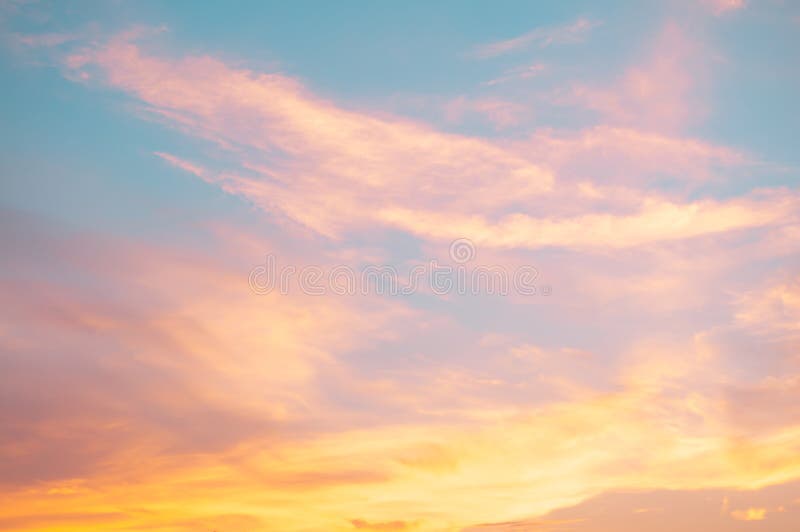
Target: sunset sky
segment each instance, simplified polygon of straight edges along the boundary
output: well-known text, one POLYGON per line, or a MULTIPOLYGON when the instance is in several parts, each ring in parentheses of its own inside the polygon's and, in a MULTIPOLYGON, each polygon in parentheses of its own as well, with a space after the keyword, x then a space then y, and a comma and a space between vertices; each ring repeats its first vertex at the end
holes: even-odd
POLYGON ((293 532, 297 531, 798 532, 800 521, 800 2, 789 0, 317 2, 0 1, 0 531, 293 532), (449 272, 452 287, 435 286, 432 270, 449 272))

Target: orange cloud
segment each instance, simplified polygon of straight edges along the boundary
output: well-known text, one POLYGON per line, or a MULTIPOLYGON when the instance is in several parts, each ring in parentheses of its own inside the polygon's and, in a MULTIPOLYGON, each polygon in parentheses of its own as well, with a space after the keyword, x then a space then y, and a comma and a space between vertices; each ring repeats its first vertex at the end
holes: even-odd
POLYGON ((354 519, 350 521, 355 529, 363 530, 386 531, 407 530, 413 526, 403 521, 377 522, 369 522, 362 519, 354 519))
POLYGON ((738 510, 731 512, 731 515, 734 519, 744 521, 759 521, 765 519, 767 511, 765 508, 749 508, 745 510, 738 510))
POLYGON ((690 238, 716 233, 762 226, 785 220, 794 211, 796 200, 787 199, 777 205, 772 201, 762 202, 744 201, 716 202, 706 201, 682 205, 663 201, 648 200, 638 212, 627 215, 589 214, 567 219, 540 219, 520 214, 506 216, 495 222, 481 216, 461 217, 435 212, 423 212, 404 209, 384 209, 380 215, 383 221, 424 237, 442 240, 457 238, 461 235, 469 235, 478 244, 487 246, 533 248, 552 246, 588 249, 622 248, 655 242, 690 238))

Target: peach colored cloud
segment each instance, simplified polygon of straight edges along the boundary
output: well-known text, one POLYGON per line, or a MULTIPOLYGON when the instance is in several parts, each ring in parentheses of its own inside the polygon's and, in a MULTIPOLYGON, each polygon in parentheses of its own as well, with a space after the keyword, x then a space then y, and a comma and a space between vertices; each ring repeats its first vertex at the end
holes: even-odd
POLYGON ((744 326, 763 333, 794 338, 800 337, 800 279, 796 276, 790 276, 784 280, 774 279, 739 296, 738 303, 737 321, 744 326))
POLYGON ((345 221, 330 211, 334 206, 347 212, 352 224, 369 219, 368 203, 417 200, 438 203, 463 203, 474 208, 491 208, 512 199, 536 196, 552 187, 554 176, 520 154, 488 141, 437 132, 426 126, 401 119, 384 119, 341 109, 311 95, 294 80, 278 74, 261 75, 242 70, 234 70, 209 57, 189 58, 176 63, 143 55, 126 35, 97 50, 88 50, 72 55, 67 64, 90 73, 92 65, 100 68, 110 84, 133 93, 159 115, 181 127, 236 149, 251 150, 249 167, 261 174, 259 179, 228 174, 218 179, 226 189, 246 195, 263 206, 272 205, 290 217, 327 235, 339 233, 345 221), (487 192, 479 195, 454 195, 452 191, 465 187, 487 192))
MULTIPOLYGON (((34 249, 48 249, 52 260, 58 257, 61 279, 3 273, 0 289, 3 306, 0 345, 4 353, 1 387, 11 400, 0 409, 6 430, 0 440, 2 484, 24 487, 39 481, 87 478, 113 472, 133 457, 182 461, 196 453, 219 452, 250 438, 284 439, 296 432, 298 419, 306 420, 315 396, 312 384, 319 372, 333 366, 336 354, 392 335, 388 321, 404 322, 402 305, 386 306, 375 300, 379 308, 351 313, 346 298, 309 298, 293 295, 254 296, 247 285, 247 271, 232 270, 220 259, 189 250, 161 249, 83 237, 68 239, 26 230, 24 241, 2 234, 9 255, 29 272, 37 267, 28 257, 34 249), (78 275, 91 275, 93 288, 81 288, 68 281, 78 275)), ((229 260, 237 254, 233 239, 225 239, 229 260)), ((270 244, 261 240, 260 251, 270 244)))
POLYGON ((499 523, 494 530, 537 530, 538 525, 544 530, 568 530, 578 532, 613 530, 617 532, 636 532, 644 530, 670 530, 678 528, 687 532, 717 532, 735 530, 751 530, 783 532, 791 532, 796 526, 797 515, 779 514, 768 509, 787 504, 800 487, 796 482, 772 486, 756 490, 727 490, 723 489, 675 491, 665 490, 641 491, 616 491, 603 494, 572 507, 560 509, 547 515, 542 519, 509 523, 505 529, 499 523), (734 505, 738 508, 756 508, 765 504, 771 515, 765 520, 740 523, 733 520, 726 505, 734 505), (715 501, 723 499, 724 512, 720 513, 715 501), (556 526, 560 522, 564 523, 563 527, 556 526), (553 523, 547 528, 546 523, 553 523))
POLYGON ((400 227, 420 236, 443 240, 456 238, 460 235, 469 235, 476 243, 489 246, 527 248, 550 247, 593 248, 624 248, 653 242, 692 238, 703 235, 762 226, 786 219, 796 210, 797 199, 787 198, 777 202, 773 200, 716 202, 709 201, 681 204, 654 200, 646 201, 638 211, 627 215, 590 214, 564 219, 536 218, 521 214, 510 215, 493 222, 481 216, 459 217, 445 214, 398 209, 381 210, 381 217, 392 225, 400 227))
POLYGON ((376 522, 369 522, 362 519, 353 519, 351 522, 354 528, 360 530, 383 531, 389 531, 408 530, 414 527, 413 525, 402 521, 376 522))
MULTIPOLYGON (((520 145, 520 149, 532 150, 536 157, 554 170, 562 181, 582 180, 598 192, 612 184, 621 184, 639 189, 644 185, 665 181, 702 183, 712 181, 724 181, 726 175, 737 168, 753 164, 752 158, 741 151, 703 141, 695 138, 679 137, 627 127, 599 125, 572 132, 562 132, 546 129, 537 131, 527 143, 520 145)), ((606 195, 614 196, 619 194, 618 190, 606 195)))
MULTIPOLYGON (((69 300, 56 284, 26 304, 6 287, 3 298, 14 303, 15 316, 79 353, 85 345, 99 350, 88 359, 70 356, 70 364, 83 363, 107 378, 138 373, 140 390, 109 379, 109 390, 88 385, 79 394, 67 372, 53 388, 73 391, 46 423, 18 424, 16 430, 35 431, 38 449, 24 436, 0 447, 6 455, 46 457, 47 446, 57 444, 60 457, 86 445, 78 436, 87 433, 93 443, 85 450, 101 457, 33 483, 30 478, 6 493, 5 522, 28 529, 85 529, 88 523, 170 531, 215 526, 269 529, 273 522, 287 529, 351 530, 356 526, 427 530, 458 529, 479 523, 523 521, 612 489, 754 487, 788 481, 800 475, 798 427, 791 420, 755 431, 731 432, 714 387, 727 379, 724 355, 701 340, 671 345, 643 341, 619 361, 617 387, 607 392, 574 385, 559 401, 542 404, 454 403, 450 396, 451 413, 413 422, 388 420, 366 426, 346 426, 348 416, 339 411, 339 425, 318 425, 320 407, 313 378, 325 366, 345 363, 332 355, 364 341, 367 328, 386 329, 372 309, 353 309, 337 301, 246 298, 236 275, 197 257, 116 249, 111 255, 100 245, 83 247, 83 255, 60 257, 71 268, 89 268, 99 280, 107 275, 138 279, 136 290, 158 300, 144 308, 131 302, 132 293, 106 291, 99 301, 75 289, 69 300), (114 356, 102 358, 97 338, 112 342, 114 356), (480 498, 482 504, 463 506, 464 499, 480 498), (115 403, 113 389, 125 400, 115 403), (105 401, 92 401, 98 392, 105 401)), ((535 346, 509 346, 497 337, 484 339, 483 347, 497 346, 529 364, 547 353, 535 346)), ((50 344, 20 334, 3 337, 3 343, 29 358, 50 344)), ((455 378, 430 375, 434 391, 455 378)), ((371 404, 377 404, 387 388, 374 387, 371 404)), ((12 373, 5 378, 29 383, 33 377, 12 373)), ((18 399, 30 398, 22 389, 13 388, 18 399)), ((484 381, 470 386, 493 386, 484 381)), ((566 522, 546 519, 536 523, 566 522)))
MULTIPOLYGON (((596 127, 568 137, 540 131, 527 142, 494 141, 438 132, 421 123, 346 110, 315 97, 293 79, 279 74, 260 74, 230 67, 208 56, 169 60, 144 54, 125 34, 98 48, 88 48, 69 57, 67 65, 137 96, 153 114, 193 135, 212 139, 239 157, 238 168, 204 177, 229 192, 243 196, 259 206, 334 238, 348 231, 379 224, 398 227, 428 238, 445 239, 469 234, 485 245, 530 247, 553 246, 586 248, 590 245, 624 247, 778 223, 793 203, 791 192, 776 192, 777 208, 751 196, 723 201, 699 200, 689 203, 663 198, 638 197, 633 208, 598 204, 596 195, 571 195, 568 183, 578 173, 589 179, 580 190, 598 191, 592 180, 606 179, 605 172, 632 184, 650 175, 663 178, 665 164, 671 178, 679 180, 713 180, 715 167, 743 165, 747 159, 736 151, 693 140, 619 127, 596 127), (549 195, 553 197, 542 217, 530 217, 525 206, 549 195), (584 207, 581 216, 563 216, 557 211, 575 200, 584 207), (599 152, 602 164, 586 173, 580 162, 599 152), (553 170, 560 172, 558 183, 553 170)), ((480 108, 502 124, 514 120, 505 105, 480 108)), ((646 97, 647 106, 657 108, 662 100, 646 97)), ((667 30, 667 41, 677 30, 667 30)))

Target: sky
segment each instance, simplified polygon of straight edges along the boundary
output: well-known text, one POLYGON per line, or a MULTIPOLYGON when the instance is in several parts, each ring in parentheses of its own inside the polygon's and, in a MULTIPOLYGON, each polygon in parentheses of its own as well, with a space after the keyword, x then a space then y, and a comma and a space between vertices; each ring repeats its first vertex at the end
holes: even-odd
POLYGON ((447 531, 484 532, 797 531, 800 521, 800 3, 780 0, 338 2, 0 1, 0 531, 447 531))

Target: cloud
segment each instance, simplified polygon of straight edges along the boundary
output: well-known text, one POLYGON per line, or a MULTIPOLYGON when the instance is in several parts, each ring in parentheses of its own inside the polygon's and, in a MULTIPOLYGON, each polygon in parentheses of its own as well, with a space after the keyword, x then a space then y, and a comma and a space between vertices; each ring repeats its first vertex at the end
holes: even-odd
MULTIPOLYGON (((726 530, 737 526, 790 532, 796 528, 800 448, 796 260, 800 238, 796 189, 747 189, 738 177, 756 167, 752 154, 686 135, 686 127, 705 110, 695 55, 706 54, 677 27, 667 26, 645 57, 610 83, 573 84, 570 105, 596 110, 598 122, 560 131, 526 123, 524 110, 512 100, 466 96, 451 101, 451 120, 486 119, 500 128, 515 126, 511 137, 481 138, 323 97, 287 73, 257 71, 225 59, 160 51, 143 28, 73 48, 62 64, 68 78, 95 90, 112 88, 134 99, 136 112, 196 141, 147 153, 257 207, 232 215, 248 223, 220 222, 204 201, 189 229, 161 228, 148 244, 95 216, 91 235, 0 212, 0 426, 1 528, 180 530, 214 529, 351 530, 726 530), (554 290, 552 297, 314 297, 298 294, 255 296, 247 286, 247 272, 270 251, 284 264, 332 266, 394 261, 404 268, 447 253, 447 242, 462 236, 476 243, 481 264, 535 265, 554 290), (763 520, 740 524, 730 512, 763 511, 763 520)), ((594 23, 586 22, 542 30, 489 47, 489 55, 583 39, 594 23)), ((496 85, 539 74, 534 66, 508 70, 496 85)), ((71 45, 43 35, 41 46, 71 45)), ((181 189, 157 190, 182 199, 181 189)))
POLYGON ((708 57, 701 44, 692 39, 674 23, 667 23, 650 49, 649 56, 639 65, 631 67, 611 86, 605 87, 577 84, 555 98, 556 103, 581 106, 599 113, 606 123, 644 128, 653 131, 675 131, 688 124, 697 123, 708 113, 706 103, 696 94, 707 76, 708 64, 704 59, 708 57))
MULTIPOLYGON (((439 240, 471 235, 484 246, 513 247, 627 247, 780 223, 792 206, 792 193, 773 190, 774 206, 749 196, 726 201, 698 200, 688 203, 661 197, 630 196, 634 203, 620 208, 585 194, 571 195, 571 172, 599 180, 628 178, 632 184, 651 174, 669 174, 677 180, 708 179, 715 166, 739 166, 747 159, 733 150, 699 141, 621 127, 596 127, 565 138, 546 131, 535 134, 526 142, 495 141, 440 132, 420 122, 347 110, 316 97, 296 81, 282 74, 260 74, 232 67, 207 56, 171 60, 145 55, 127 33, 108 43, 72 54, 66 64, 137 97, 151 114, 191 135, 213 140, 237 158, 233 169, 202 176, 226 191, 331 238, 339 238, 351 231, 378 226, 399 228, 423 237, 439 240), (580 216, 566 217, 557 212, 566 204, 553 200, 539 218, 525 213, 526 206, 547 195, 558 200, 576 201, 585 208, 580 216), (587 172, 580 164, 594 156, 598 158, 587 172), (557 183, 553 169, 559 169, 562 186, 557 183)), ((480 112, 501 126, 515 124, 517 108, 505 102, 463 100, 453 102, 453 113, 480 112)), ((200 166, 163 155, 165 159, 197 174, 200 166)), ((581 190, 602 190, 590 183, 581 190)))
MULTIPOLYGON (((522 155, 490 141, 437 132, 427 126, 402 119, 381 118, 342 109, 310 95, 298 82, 278 74, 260 74, 232 69, 210 57, 197 57, 173 62, 146 56, 124 36, 103 48, 73 54, 67 63, 88 72, 96 65, 110 84, 130 92, 147 104, 149 111, 192 134, 211 139, 226 147, 246 152, 247 168, 261 175, 257 178, 231 173, 218 176, 216 180, 229 192, 240 194, 267 208, 277 208, 289 217, 326 235, 340 234, 345 224, 369 223, 370 213, 365 203, 417 200, 439 204, 466 202, 474 208, 492 207, 517 198, 536 196, 552 187, 554 176, 522 155), (468 186, 486 193, 476 196, 453 196, 454 189, 468 186), (349 212, 346 220, 330 211, 333 207, 349 212)), ((489 113, 507 122, 508 110, 493 107, 489 113)))
POLYGON ((155 152, 153 153, 173 166, 201 178, 206 178, 208 171, 200 166, 175 156, 167 153, 159 152, 155 152))
POLYGON ((766 518, 766 514, 767 510, 764 508, 749 508, 745 510, 738 510, 731 512, 731 515, 734 519, 742 521, 760 521, 766 518))
POLYGON ((72 42, 85 39, 85 35, 69 33, 46 33, 42 34, 14 35, 15 42, 26 47, 37 48, 41 47, 46 48, 55 47, 72 42))
MULTIPOLYGON (((728 417, 723 392, 732 377, 727 354, 697 339, 669 344, 643 341, 607 360, 569 348, 553 349, 487 335, 471 357, 459 346, 473 344, 465 326, 462 336, 400 303, 323 298, 255 297, 248 293, 242 272, 220 258, 240 264, 246 232, 221 233, 207 252, 116 243, 79 236, 76 240, 37 234, 32 223, 3 223, 7 257, 2 296, 4 308, 2 392, 15 399, 0 410, 6 431, 0 442, 0 454, 5 457, 6 520, 23 529, 38 523, 70 524, 100 513, 104 526, 177 530, 201 526, 259 527, 258 523, 281 523, 282 528, 327 530, 414 525, 423 530, 466 527, 479 523, 578 524, 567 517, 536 517, 612 490, 757 488, 798 478, 800 433, 792 417, 759 425, 743 425, 728 417), (404 375, 388 364, 398 344, 404 354, 417 351, 417 337, 440 332, 444 342, 421 341, 419 353, 442 363, 435 369, 409 354, 408 367, 422 366, 404 375), (60 275, 35 282, 37 250, 59 264, 60 275), (350 356, 372 357, 369 346, 384 357, 378 379, 350 356), (69 281, 88 274, 95 289, 69 281), (487 362, 484 370, 467 366, 470 360, 487 362), (557 380, 559 394, 540 388, 557 380), (612 383, 603 386, 595 379, 602 371, 612 383), (463 506, 464 499, 479 497, 483 504, 463 506), (529 383, 512 396, 515 382, 529 383)), ((256 239, 254 250, 278 245, 256 239)))
POLYGON ((375 522, 371 522, 361 519, 353 519, 351 522, 354 528, 360 530, 386 531, 409 530, 413 525, 403 521, 375 522))
POLYGON ((461 122, 468 114, 475 114, 484 117, 498 129, 505 128, 516 125, 529 116, 530 112, 526 106, 511 102, 488 98, 472 99, 461 96, 446 103, 445 108, 445 116, 449 122, 461 122))
POLYGON ((609 249, 630 247, 656 242, 692 238, 724 232, 768 225, 788 218, 796 207, 797 198, 787 198, 777 204, 771 200, 753 200, 720 202, 706 201, 687 204, 677 204, 664 201, 645 201, 640 209, 628 215, 588 214, 570 218, 538 218, 521 214, 510 215, 493 222, 482 216, 459 217, 432 212, 424 212, 400 209, 383 209, 380 217, 388 223, 424 237, 442 240, 457 238, 457 235, 469 235, 479 245, 516 248, 566 247, 581 249, 609 249))
POLYGON ((545 65, 541 63, 534 63, 529 65, 517 67, 504 71, 503 75, 485 82, 481 85, 488 86, 494 86, 514 81, 528 79, 541 75, 546 69, 545 65))
POLYGON ((740 384, 731 386, 726 390, 725 401, 727 412, 733 423, 742 430, 752 431, 772 429, 789 424, 800 417, 800 370, 795 374, 791 374, 788 368, 783 375, 775 376, 769 376, 757 382, 740 384))
POLYGON ((538 130, 528 143, 519 146, 529 150, 548 167, 553 169, 562 181, 578 181, 589 183, 594 191, 601 195, 613 196, 626 195, 619 190, 610 190, 612 184, 623 184, 634 190, 663 181, 698 183, 720 181, 735 170, 754 165, 751 157, 743 152, 690 137, 681 137, 628 127, 601 125, 582 129, 576 132, 561 132, 549 130, 538 130))
MULTIPOLYGON (((766 505, 769 509, 787 504, 800 487, 797 482, 771 486, 755 490, 653 490, 609 492, 587 500, 575 506, 556 510, 541 519, 545 522, 562 520, 570 525, 563 528, 556 526, 545 530, 561 530, 565 528, 577 532, 587 532, 601 530, 613 530, 619 532, 637 532, 642 530, 665 531, 678 529, 688 532, 746 530, 790 532, 796 524, 797 516, 772 514, 769 520, 753 521, 745 524, 734 522, 727 507, 722 514, 716 501, 722 500, 740 507, 748 508, 748 505, 766 505)), ((736 510, 737 514, 746 515, 747 510, 736 510)), ((531 522, 532 529, 536 530, 537 520, 531 522)), ((525 530, 524 523, 520 523, 520 529, 525 530)), ((753 510, 760 508, 751 506, 753 510)))
POLYGON ((775 337, 796 338, 800 337, 800 277, 794 276, 788 276, 782 279, 773 279, 756 289, 751 290, 738 296, 736 319, 739 324, 761 334, 765 334, 775 337))
POLYGON ((723 15, 746 8, 746 0, 701 0, 702 5, 713 12, 717 16, 723 15))
MULTIPOLYGON (((18 220, 0 234, 9 258, 0 278, 0 298, 15 310, 2 312, 0 378, 3 399, 0 416, 6 429, 0 438, 0 482, 12 487, 109 475, 108 464, 121 465, 140 454, 180 464, 196 453, 221 453, 255 437, 274 441, 292 437, 297 419, 305 419, 317 373, 330 364, 335 354, 357 347, 371 335, 386 336, 390 321, 402 322, 403 307, 377 305, 366 322, 353 331, 347 327, 367 317, 338 298, 304 298, 302 294, 254 296, 247 286, 247 270, 232 270, 218 256, 227 245, 227 259, 242 253, 232 238, 217 246, 215 255, 174 247, 168 250, 80 235, 69 239, 48 226, 38 231, 30 220, 21 225, 18 220), (45 249, 59 264, 59 277, 40 274, 35 255, 45 249), (80 286, 73 280, 85 274, 92 278, 91 286, 80 286)), ((258 252, 270 247, 263 239, 258 252)))
POLYGON ((543 48, 552 45, 581 43, 586 39, 590 30, 603 23, 585 18, 579 18, 573 23, 560 26, 536 28, 524 34, 514 38, 486 44, 476 47, 473 51, 474 56, 480 58, 489 58, 517 51, 536 45, 543 48))

